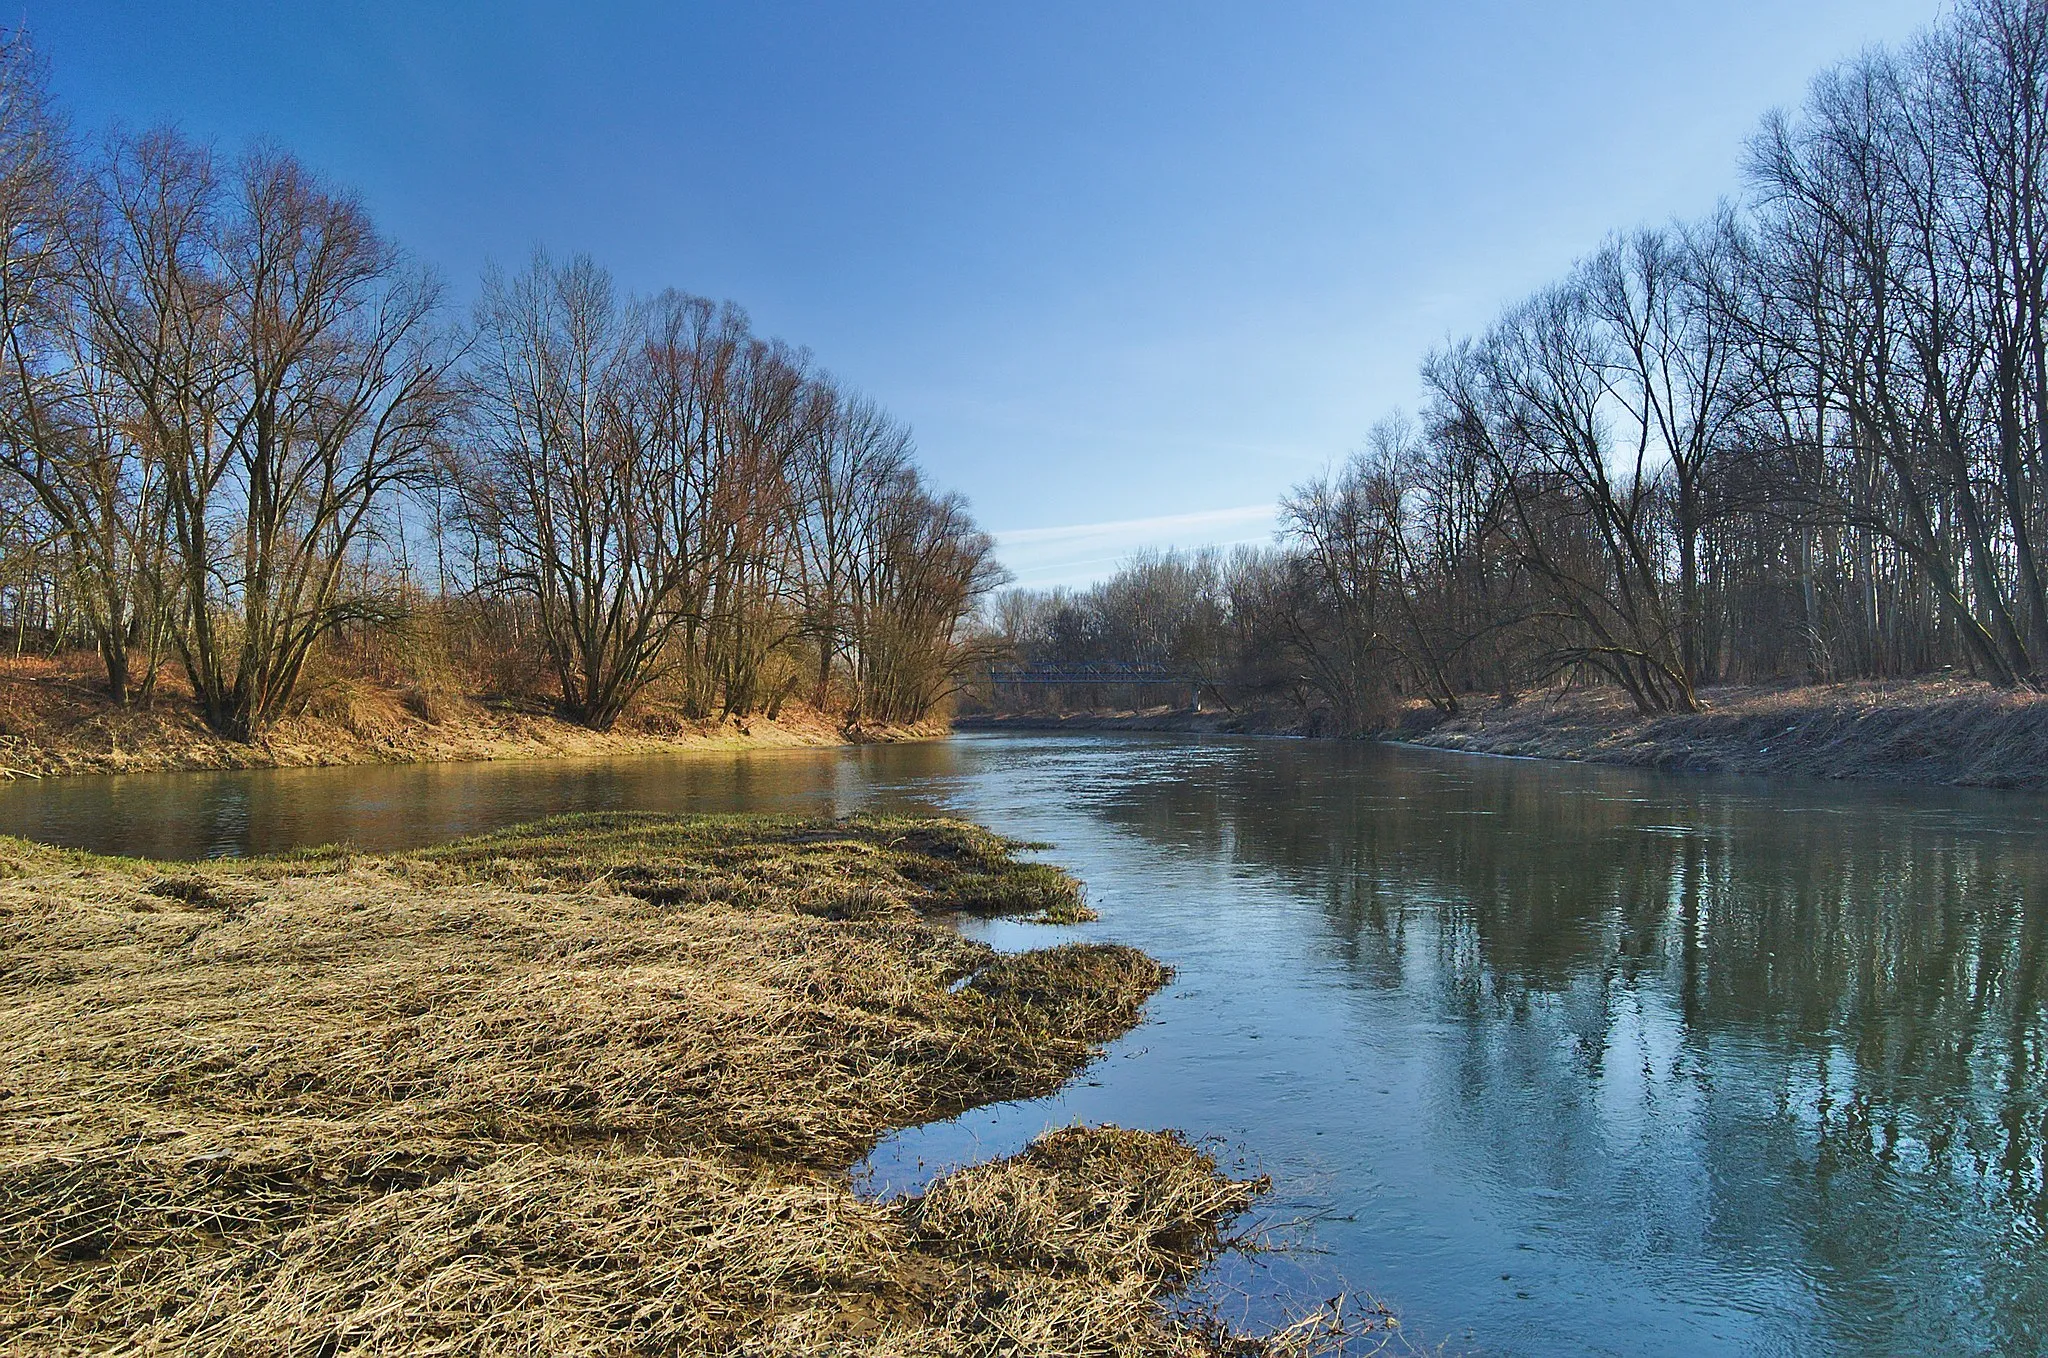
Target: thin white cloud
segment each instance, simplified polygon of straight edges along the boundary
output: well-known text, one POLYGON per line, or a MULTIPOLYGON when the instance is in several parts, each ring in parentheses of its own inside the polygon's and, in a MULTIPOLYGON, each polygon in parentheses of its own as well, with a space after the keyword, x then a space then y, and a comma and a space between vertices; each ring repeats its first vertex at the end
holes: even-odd
POLYGON ((1227 509, 1087 524, 1003 530, 993 533, 1000 544, 1019 544, 1095 537, 1170 534, 1180 531, 1200 531, 1214 526, 1272 520, 1276 507, 1272 503, 1227 509))
POLYGON ((1012 570, 1018 584, 1036 588, 1056 586, 1085 586, 1109 574, 1118 564, 1139 550, 1178 547, 1228 546, 1265 540, 1272 534, 1277 506, 1267 504, 1181 514, 1084 524, 1011 529, 995 533, 999 558, 1012 570))

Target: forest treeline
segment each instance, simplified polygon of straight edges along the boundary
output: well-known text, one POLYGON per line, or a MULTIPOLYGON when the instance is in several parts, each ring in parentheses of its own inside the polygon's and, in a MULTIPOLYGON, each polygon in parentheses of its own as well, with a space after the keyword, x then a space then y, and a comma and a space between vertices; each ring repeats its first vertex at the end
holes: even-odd
POLYGON ((1819 76, 1800 108, 1768 117, 1748 148, 1745 195, 1700 221, 1615 235, 1558 281, 1424 359, 1420 416, 1386 418, 1349 462, 1287 495, 1274 548, 1145 557, 1086 593, 1010 594, 996 608, 997 631, 1025 659, 1151 661, 1200 674, 1227 698, 1286 697, 1335 730, 1370 730, 1402 699, 1423 698, 1448 713, 1478 694, 1504 697, 1567 676, 1619 685, 1640 712, 1693 711, 1706 684, 1795 676, 1820 681, 1959 670, 2008 687, 2048 685, 2048 2, 1968 0, 1907 47, 1868 52, 1819 76))
POLYGON ((1001 573, 964 503, 925 484, 906 427, 785 343, 756 335, 738 308, 673 291, 631 299, 592 261, 538 256, 520 273, 490 272, 467 321, 451 320, 440 283, 379 231, 359 200, 272 146, 227 158, 170 130, 76 136, 51 100, 45 68, 20 32, 0 43, 0 614, 15 647, 90 647, 116 703, 150 703, 165 672, 182 678, 210 728, 246 740, 294 709, 310 670, 341 664, 395 671, 429 704, 437 687, 549 696, 572 718, 604 730, 653 685, 687 717, 773 713, 793 697, 868 723, 921 720, 955 686, 964 624, 1001 573))

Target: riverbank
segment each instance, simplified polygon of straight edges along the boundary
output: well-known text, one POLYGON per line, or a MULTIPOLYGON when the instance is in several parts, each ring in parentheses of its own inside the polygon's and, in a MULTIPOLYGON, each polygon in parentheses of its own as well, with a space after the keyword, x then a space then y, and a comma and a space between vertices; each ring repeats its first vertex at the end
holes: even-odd
MULTIPOLYGON (((1403 708, 1381 739, 1438 749, 1686 771, 2040 790, 2048 787, 2048 695, 2001 689, 1975 680, 1929 679, 1821 684, 1725 685, 1701 690, 1702 712, 1641 717, 1617 688, 1531 694, 1506 707, 1482 695, 1468 695, 1466 711, 1450 719, 1418 700, 1403 708)), ((1297 713, 1274 709, 1195 713, 1161 706, 1145 710, 970 715, 956 720, 956 729, 1093 732, 1138 731, 1202 735, 1227 734, 1305 735, 1309 724, 1297 713)))
POLYGON ((0 841, 0 995, 13 1019, 0 1162, 0 1347, 47 1353, 123 1351, 593 1355, 629 1352, 800 1354, 1246 1354, 1207 1319, 1165 1305, 1259 1191, 1175 1135, 1101 1127, 1054 1131, 1014 1158, 951 1173, 909 1201, 863 1200, 846 1174, 885 1131, 991 1102, 1048 1094, 1133 1023, 1168 973, 1132 948, 1086 943, 1002 956, 949 927, 955 911, 1082 918, 1079 886, 977 827, 943 820, 610 816, 568 818, 417 853, 368 858, 337 850, 206 866, 151 864, 0 841))
POLYGON ((1703 712, 1642 717, 1619 692, 1605 689, 1528 697, 1510 707, 1489 706, 1447 720, 1422 707, 1408 712, 1394 735, 1405 743, 1466 752, 1573 760, 1689 772, 1769 775, 2018 789, 2048 789, 2048 695, 2004 690, 1971 680, 1923 679, 1826 685, 1720 686, 1702 691, 1703 712))
POLYGON ((657 709, 632 713, 610 732, 597 732, 563 719, 541 702, 415 691, 360 678, 314 685, 302 709, 250 744, 228 740, 207 729, 174 681, 148 708, 119 707, 108 701, 89 672, 35 657, 0 659, 0 777, 654 754, 711 748, 810 746, 937 737, 944 725, 847 727, 835 717, 791 703, 774 719, 690 721, 657 709))

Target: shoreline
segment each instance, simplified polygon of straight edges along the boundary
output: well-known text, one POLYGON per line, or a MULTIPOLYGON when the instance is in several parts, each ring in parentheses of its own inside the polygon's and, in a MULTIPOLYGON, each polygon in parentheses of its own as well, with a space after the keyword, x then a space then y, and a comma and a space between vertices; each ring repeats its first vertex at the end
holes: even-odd
POLYGON ((1614 765, 1681 773, 1813 778, 1835 781, 2033 791, 2048 789, 2048 695, 2002 690, 1973 680, 1925 679, 1895 683, 1871 681, 1820 686, 1725 686, 1701 691, 1704 711, 1640 716, 1618 695, 1601 690, 1529 697, 1509 708, 1491 707, 1448 718, 1416 714, 1387 734, 1394 743, 1446 751, 1614 765))
MULTIPOLYGON (((328 689, 254 744, 217 737, 173 694, 147 709, 117 709, 75 678, 48 673, 26 677, 0 667, 0 780, 138 773, 598 758, 751 749, 804 748, 940 739, 952 731, 1117 732, 1310 738, 1300 714, 1269 708, 1193 713, 1178 708, 1044 713, 975 713, 918 725, 850 729, 831 715, 792 705, 774 720, 763 717, 691 722, 663 713, 640 715, 609 732, 590 731, 534 703, 443 697, 428 705, 400 690, 358 681, 328 689)), ((1701 713, 1640 716, 1615 690, 1597 689, 1531 694, 1508 706, 1474 694, 1461 714, 1449 717, 1412 700, 1374 740, 1427 749, 1648 768, 1671 772, 1807 777, 1913 785, 2048 791, 2048 695, 1998 689, 1975 680, 1927 679, 1819 684, 1724 685, 1701 690, 1701 713)))
MULTIPOLYGON (((1420 703, 1409 703, 1382 733, 1364 738, 1435 750, 1657 769, 1667 772, 1808 777, 1828 780, 2032 791, 2048 790, 2048 695, 1997 688, 1973 679, 1927 678, 1818 685, 1790 684, 1725 685, 1701 690, 1701 713, 1640 716, 1615 689, 1529 694, 1505 708, 1492 698, 1469 697, 1467 710, 1449 718, 1420 703)), ((1271 711, 1193 714, 1164 709, 1048 714, 979 714, 955 719, 957 730, 1127 731, 1308 737, 1301 720, 1271 711)))
POLYGON ((420 851, 371 857, 337 849, 231 862, 151 864, 0 840, 0 991, 19 1020, 15 1073, 0 1128, 0 1188, 18 1208, 0 1219, 0 1345, 84 1352, 102 1343, 231 1351, 325 1344, 326 1352, 589 1353, 695 1346, 781 1355, 823 1351, 971 1353, 1008 1334, 1029 1348, 1188 1356, 1265 1351, 1176 1300, 1266 1184, 1233 1178, 1179 1133, 1076 1126, 1047 1133, 1018 1155, 948 1173, 904 1200, 863 1199, 848 1172, 887 1131, 1057 1089, 1130 1028, 1171 973, 1131 947, 1095 942, 1000 954, 946 922, 960 912, 1068 923, 1090 917, 1075 880, 976 825, 950 820, 605 814, 559 818, 420 851))
POLYGON ((724 749, 816 747, 932 739, 946 734, 943 723, 849 728, 835 716, 792 703, 778 716, 692 721, 662 711, 636 715, 608 732, 595 731, 558 716, 542 703, 418 693, 359 679, 316 689, 301 710, 252 743, 233 742, 207 729, 182 693, 166 692, 149 708, 116 708, 87 681, 65 672, 0 663, 0 779, 69 777, 105 774, 469 762, 665 754, 724 749))

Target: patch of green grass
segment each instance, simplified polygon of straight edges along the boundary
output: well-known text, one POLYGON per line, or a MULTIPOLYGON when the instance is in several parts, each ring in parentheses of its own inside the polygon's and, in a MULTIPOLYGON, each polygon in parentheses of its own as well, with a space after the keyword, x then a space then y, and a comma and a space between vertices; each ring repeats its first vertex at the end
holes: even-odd
POLYGON ((615 890, 657 904, 721 904, 787 910, 830 918, 875 918, 893 913, 1011 915, 1056 925, 1094 920, 1079 882, 1054 865, 1020 859, 1017 853, 1046 846, 1005 838, 973 823, 953 819, 866 815, 841 818, 735 814, 676 816, 654 813, 606 812, 566 814, 428 848, 378 856, 334 843, 252 858, 169 863, 102 855, 0 836, 0 880, 71 870, 200 884, 223 877, 281 878, 344 871, 359 865, 397 870, 416 880, 509 886, 534 890, 615 890))
POLYGON ((669 816, 619 812, 567 815, 398 857, 452 880, 557 889, 606 887, 659 904, 691 905, 709 903, 791 910, 833 918, 867 918, 903 911, 1018 915, 1060 924, 1092 919, 1078 881, 1052 865, 1020 860, 1016 852, 1029 846, 953 819, 863 815, 839 819, 754 815, 669 816))
POLYGON ((216 879, 279 879, 348 871, 356 865, 390 869, 418 881, 550 891, 620 891, 659 905, 740 905, 848 921, 902 914, 1017 916, 1045 924, 1080 924, 1096 918, 1077 882, 1051 863, 1022 861, 1017 852, 1045 846, 1006 839, 966 820, 898 815, 854 815, 840 819, 794 815, 662 815, 631 810, 555 816, 438 846, 394 854, 367 854, 347 844, 324 844, 265 856, 184 862, 123 858, 0 836, 0 881, 75 871, 177 881, 193 892, 216 879))

